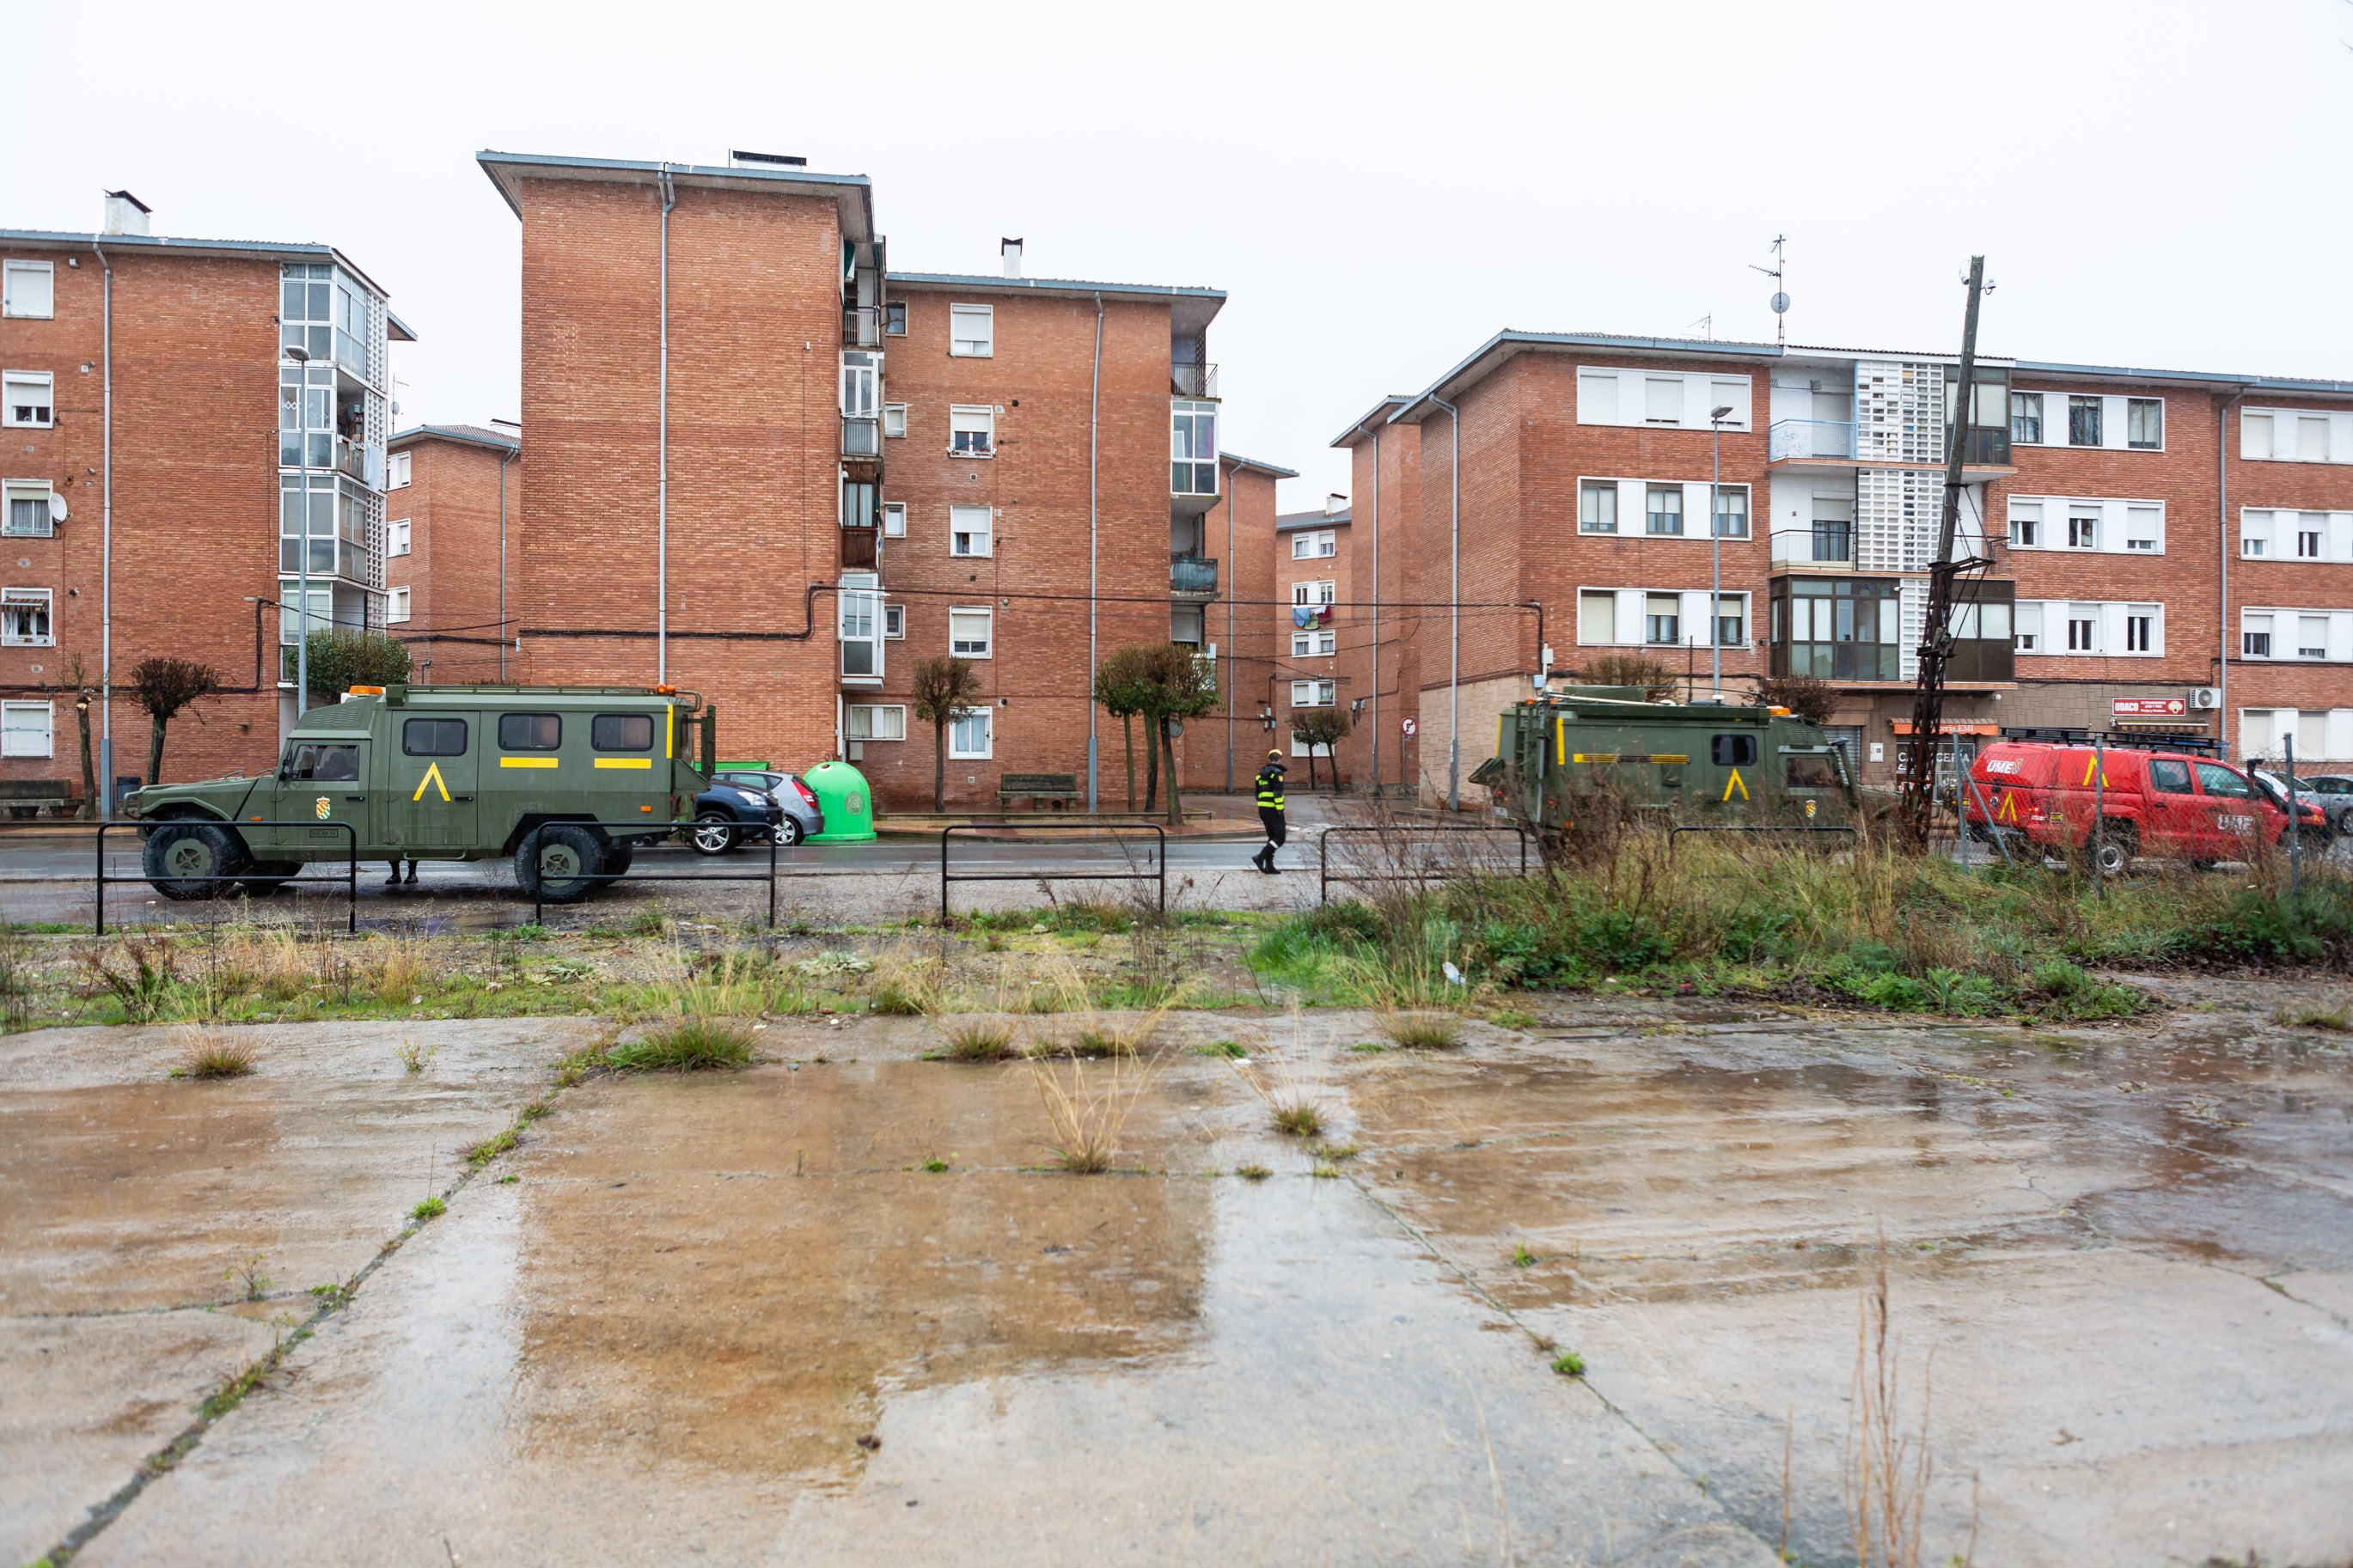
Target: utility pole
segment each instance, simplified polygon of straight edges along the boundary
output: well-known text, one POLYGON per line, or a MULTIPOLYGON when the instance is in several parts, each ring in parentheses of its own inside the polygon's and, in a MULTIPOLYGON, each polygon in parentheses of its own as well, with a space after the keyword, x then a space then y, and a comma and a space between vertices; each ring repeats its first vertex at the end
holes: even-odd
POLYGON ((1955 581, 1960 572, 1989 564, 1981 560, 1953 561, 1964 464, 1976 397, 1974 369, 1985 260, 1981 255, 1971 258, 1957 387, 1958 406, 1953 410, 1936 550, 1929 567, 1929 594, 1921 642, 1917 651, 1917 677, 1910 749, 1910 766, 1904 780, 1899 820, 1905 842, 1915 849, 1926 846, 1934 800, 1933 772, 1941 725, 1945 668, 1954 642, 1949 630, 1955 581))

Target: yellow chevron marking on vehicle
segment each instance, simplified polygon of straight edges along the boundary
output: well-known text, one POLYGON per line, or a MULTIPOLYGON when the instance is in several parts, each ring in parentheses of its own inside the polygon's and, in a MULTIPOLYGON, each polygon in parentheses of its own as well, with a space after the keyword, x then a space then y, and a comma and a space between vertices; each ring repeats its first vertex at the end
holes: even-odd
POLYGON ((650 770, 650 760, 647 758, 596 758, 593 765, 597 769, 622 769, 650 770))
POLYGON ((2105 787, 2105 769, 2100 768, 2098 752, 2094 752, 2087 758, 2086 768, 2083 782, 2085 786, 2092 784, 2095 770, 2099 773, 2099 780, 2102 789, 2105 787))
POLYGON ((526 757, 507 756, 500 758, 501 768, 538 768, 554 769, 558 766, 558 760, 551 757, 526 757))
POLYGON ((2016 791, 2005 792, 2001 807, 1997 819, 2013 822, 2018 821, 2016 791))
POLYGON ((1723 798, 1724 802, 1728 803, 1732 797, 1734 790, 1737 789, 1743 801, 1751 799, 1750 792, 1742 778, 1739 771, 1736 766, 1731 772, 1723 798))
POLYGON ((428 784, 438 787, 443 803, 450 802, 451 796, 445 781, 439 772, 438 763, 429 764, 427 773, 421 779, 412 800, 420 802, 428 784))

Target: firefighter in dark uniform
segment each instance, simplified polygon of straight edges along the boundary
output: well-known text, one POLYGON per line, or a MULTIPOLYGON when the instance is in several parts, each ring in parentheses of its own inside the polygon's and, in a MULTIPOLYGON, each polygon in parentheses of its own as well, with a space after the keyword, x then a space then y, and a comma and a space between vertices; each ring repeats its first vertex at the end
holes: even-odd
POLYGON ((1270 751, 1267 763, 1255 778, 1257 807, 1267 836, 1267 843, 1251 862, 1265 874, 1278 874, 1273 857, 1286 840, 1284 779, 1286 767, 1279 752, 1270 751))

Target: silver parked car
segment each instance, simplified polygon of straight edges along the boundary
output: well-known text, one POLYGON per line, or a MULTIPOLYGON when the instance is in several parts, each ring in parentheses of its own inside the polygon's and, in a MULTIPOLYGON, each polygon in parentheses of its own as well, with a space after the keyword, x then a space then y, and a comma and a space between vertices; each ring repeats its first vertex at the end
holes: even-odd
POLYGON ((2353 835, 2353 775, 2333 774, 2298 775, 2299 794, 2321 807, 2338 835, 2353 835))
POLYGON ((723 771, 716 774, 713 783, 762 794, 781 807, 785 816, 776 830, 778 844, 788 847, 824 831, 825 823, 815 794, 797 776, 788 773, 757 771, 723 771))

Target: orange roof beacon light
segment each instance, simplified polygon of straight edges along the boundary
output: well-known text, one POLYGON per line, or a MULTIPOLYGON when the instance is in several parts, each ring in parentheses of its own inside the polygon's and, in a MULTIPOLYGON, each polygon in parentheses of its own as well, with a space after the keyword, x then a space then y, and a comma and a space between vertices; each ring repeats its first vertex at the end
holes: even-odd
POLYGON ((1771 715, 1778 717, 1791 716, 1791 710, 1785 706, 1774 705, 1767 710, 1771 715))
POLYGON ((654 689, 655 694, 666 696, 675 695, 677 689, 674 686, 665 684, 657 686, 654 689))
POLYGON ((347 689, 346 697, 373 696, 383 696, 386 689, 380 685, 353 685, 347 689))

